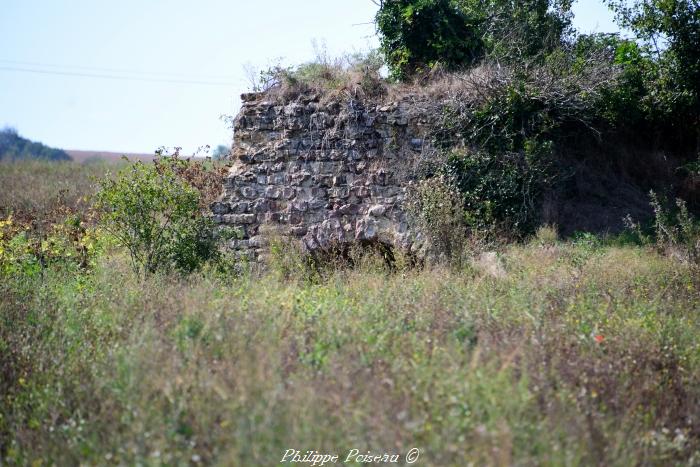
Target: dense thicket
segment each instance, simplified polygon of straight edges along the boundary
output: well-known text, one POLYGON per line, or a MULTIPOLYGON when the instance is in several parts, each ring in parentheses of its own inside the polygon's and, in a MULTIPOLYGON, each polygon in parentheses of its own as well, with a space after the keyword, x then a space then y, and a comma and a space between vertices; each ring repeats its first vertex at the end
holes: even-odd
POLYGON ((570 31, 570 2, 554 0, 529 0, 514 2, 507 0, 387 0, 382 3, 376 17, 377 28, 380 34, 381 46, 393 77, 402 80, 408 79, 415 73, 433 68, 439 63, 449 69, 456 69, 475 64, 489 56, 497 56, 503 59, 520 59, 550 52, 560 46, 563 39, 570 31))
MULTIPOLYGON (((608 85, 604 95, 592 110, 597 118, 618 129, 645 125, 661 139, 670 137, 687 149, 700 150, 700 8, 697 0, 606 0, 615 13, 618 24, 632 33, 632 37, 623 38, 618 34, 579 35, 571 27, 570 2, 557 0, 529 0, 518 2, 503 0, 384 0, 377 14, 376 21, 382 49, 392 76, 400 80, 410 80, 422 72, 439 67, 464 70, 487 61, 525 72, 536 66, 558 69, 560 73, 574 73, 593 62, 599 67, 609 67, 619 71, 619 77, 608 85)), ((513 83, 519 85, 527 73, 522 73, 513 83)), ((544 88, 547 82, 534 83, 544 88)))
POLYGON ((41 143, 32 141, 22 137, 13 129, 7 128, 0 131, 0 160, 7 159, 13 160, 16 159, 38 159, 58 161, 67 161, 72 159, 64 150, 49 147, 41 143))
MULTIPOLYGON (((528 0, 515 2, 508 0, 383 0, 375 20, 391 78, 406 82, 422 82, 435 76, 438 69, 458 73, 464 88, 448 96, 438 116, 433 140, 445 155, 444 171, 464 195, 466 217, 481 225, 488 222, 519 234, 533 229, 541 221, 540 206, 545 189, 571 176, 572 156, 595 153, 624 171, 649 178, 658 169, 656 161, 636 159, 632 165, 622 157, 622 147, 637 148, 647 154, 664 154, 668 166, 662 169, 676 178, 664 180, 670 194, 676 194, 678 186, 697 186, 700 150, 700 14, 697 0, 607 0, 619 24, 631 37, 614 34, 579 35, 571 26, 570 0, 528 0)), ((690 193, 691 205, 700 198, 690 193)))

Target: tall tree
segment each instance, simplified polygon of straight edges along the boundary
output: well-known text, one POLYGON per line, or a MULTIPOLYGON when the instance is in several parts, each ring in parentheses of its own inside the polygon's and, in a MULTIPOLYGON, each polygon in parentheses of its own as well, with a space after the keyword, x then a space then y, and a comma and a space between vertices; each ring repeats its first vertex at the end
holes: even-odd
POLYGON ((694 127, 696 134, 696 149, 700 154, 700 1, 691 0, 605 0, 616 14, 617 21, 623 27, 631 30, 659 66, 655 82, 655 104, 663 118, 671 120, 684 131, 689 124, 694 127))

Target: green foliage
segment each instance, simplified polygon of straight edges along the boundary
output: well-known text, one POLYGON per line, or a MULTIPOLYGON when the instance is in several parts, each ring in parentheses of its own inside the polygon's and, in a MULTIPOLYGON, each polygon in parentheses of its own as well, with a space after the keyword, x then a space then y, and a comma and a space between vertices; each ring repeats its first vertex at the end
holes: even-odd
POLYGON ((604 88, 591 109, 591 113, 599 118, 612 128, 616 130, 627 130, 638 129, 641 122, 645 121, 653 112, 653 104, 649 99, 649 83, 653 82, 656 71, 656 66, 638 43, 632 40, 620 38, 619 34, 594 34, 578 36, 573 48, 573 52, 578 62, 585 62, 588 57, 595 57, 600 61, 610 64, 619 70, 616 80, 604 88))
MULTIPOLYGON (((607 2, 614 11, 621 26, 631 30, 641 44, 640 49, 645 60, 642 70, 647 88, 643 101, 646 106, 648 119, 669 138, 676 140, 685 145, 695 145, 695 151, 700 150, 700 6, 696 0, 635 0, 631 2, 624 0, 608 0, 607 2)), ((636 58, 635 62, 627 65, 640 65, 640 60, 636 58)))
POLYGON ((201 267, 203 263, 217 255, 217 245, 213 235, 213 227, 211 219, 201 214, 200 207, 200 192, 178 176, 176 170, 183 161, 175 159, 161 158, 157 164, 134 163, 122 170, 115 179, 107 178, 101 182, 101 189, 97 195, 97 207, 105 212, 102 217, 103 226, 116 238, 118 243, 129 251, 134 271, 141 276, 172 268, 185 272, 191 272, 201 267))
MULTIPOLYGON (((406 204, 406 208, 413 219, 413 222, 426 238, 428 253, 440 260, 459 268, 465 259, 470 240, 468 228, 478 226, 470 225, 462 195, 451 179, 443 175, 420 181, 411 187, 406 204)), ((472 234, 472 239, 476 237, 476 228, 472 234)))
POLYGON ((376 16, 375 21, 380 34, 381 46, 393 78, 400 80, 405 80, 418 71, 432 68, 439 63, 449 69, 463 67, 474 63, 483 56, 484 46, 480 34, 480 24, 483 19, 482 15, 471 15, 459 8, 454 0, 385 0, 376 16))
POLYGON ((389 65, 392 77, 399 80, 406 80, 417 72, 430 69, 440 64, 449 70, 464 68, 473 65, 486 56, 494 60, 517 64, 520 60, 544 57, 561 46, 570 31, 570 1, 530 0, 515 2, 504 0, 477 1, 473 0, 388 0, 383 2, 375 18, 384 54, 389 65))
POLYGON ((552 183, 551 157, 548 147, 538 147, 533 141, 523 152, 510 152, 495 154, 482 151, 454 151, 449 157, 446 163, 446 171, 454 180, 461 194, 467 222, 475 230, 522 235, 532 233, 539 224, 539 201, 543 190, 552 183))
POLYGON ((481 36, 484 42, 487 53, 491 60, 519 65, 522 60, 542 59, 554 51, 560 49, 571 33, 571 0, 523 0, 514 2, 510 0, 457 0, 460 10, 470 15, 482 18, 481 36))
POLYGON ((68 161, 72 159, 66 152, 60 149, 51 148, 41 143, 31 141, 18 135, 14 129, 6 128, 0 131, 0 160, 7 159, 7 160, 40 159, 54 161, 68 161))
POLYGON ((660 56, 665 55, 668 62, 666 66, 672 67, 676 80, 675 85, 680 87, 679 92, 688 91, 694 93, 696 100, 700 82, 700 6, 696 0, 636 0, 632 2, 617 0, 608 0, 608 4, 614 9, 621 26, 629 28, 648 46, 652 48, 652 52, 660 56))
POLYGON ((651 205, 654 211, 654 229, 656 244, 661 250, 670 250, 674 253, 680 255, 696 268, 700 268, 700 224, 688 210, 686 201, 676 198, 675 206, 667 207, 668 203, 658 197, 652 190, 650 194, 651 205))
POLYGON ((515 76, 512 83, 499 92, 497 92, 480 107, 476 109, 470 117, 475 128, 468 134, 470 142, 492 153, 499 153, 503 151, 521 151, 538 139, 548 139, 557 123, 554 119, 553 112, 560 112, 564 109, 552 109, 547 106, 553 104, 538 98, 537 89, 529 86, 524 77, 515 76))

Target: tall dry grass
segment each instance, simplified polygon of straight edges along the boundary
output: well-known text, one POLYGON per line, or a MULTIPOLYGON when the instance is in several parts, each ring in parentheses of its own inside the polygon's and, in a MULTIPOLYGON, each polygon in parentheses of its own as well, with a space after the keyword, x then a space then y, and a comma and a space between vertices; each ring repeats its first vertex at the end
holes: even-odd
POLYGON ((73 274, 49 270, 39 281, 7 280, 2 285, 1 317, 2 369, 1 453, 6 463, 168 464, 265 465, 278 464, 287 449, 335 452, 343 457, 351 448, 378 453, 404 453, 415 446, 421 450, 420 465, 461 465, 662 464, 699 461, 700 425, 694 414, 700 412, 698 286, 686 267, 650 251, 633 248, 537 243, 511 247, 500 254, 507 274, 498 280, 473 268, 457 272, 438 269, 387 274, 380 267, 338 271, 316 283, 274 274, 224 277, 211 273, 183 278, 158 276, 141 282, 132 275, 123 256, 112 251, 91 273, 73 274))
MULTIPOLYGON (((589 234, 563 243, 552 228, 542 228, 532 243, 506 246, 494 254, 450 268, 412 268, 408 263, 388 271, 384 257, 351 252, 350 260, 318 272, 281 244, 272 252, 267 273, 224 273, 214 268, 189 276, 155 274, 144 280, 133 275, 126 256, 104 237, 85 266, 67 261, 26 268, 17 257, 11 269, 0 268, 0 458, 2 465, 278 465, 287 449, 336 453, 343 461, 349 451, 405 454, 412 448, 420 449, 419 465, 692 465, 700 462, 700 346, 700 279, 691 264, 650 247, 612 246, 589 234)), ((3 205, 45 213, 60 187, 72 187, 76 210, 96 167, 28 165, 8 167, 3 205), (50 180, 45 188, 35 191, 33 183, 50 180)))
POLYGON ((68 207, 78 210, 85 209, 88 205, 88 198, 95 192, 98 178, 102 177, 110 170, 117 170, 116 165, 96 162, 83 164, 74 162, 26 161, 4 162, 0 163, 0 216, 5 217, 14 212, 15 216, 47 217, 58 207, 68 207))

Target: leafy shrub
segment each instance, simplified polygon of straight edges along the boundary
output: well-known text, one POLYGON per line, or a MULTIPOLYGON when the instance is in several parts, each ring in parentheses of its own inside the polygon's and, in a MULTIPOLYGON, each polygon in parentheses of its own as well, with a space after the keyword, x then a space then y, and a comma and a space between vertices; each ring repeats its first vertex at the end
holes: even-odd
POLYGON ((483 35, 489 59, 516 65, 524 59, 538 58, 543 59, 563 46, 571 32, 571 0, 522 0, 515 2, 508 0, 491 0, 487 1, 461 0, 460 5, 463 10, 479 12, 485 17, 483 35))
POLYGON ((93 266, 97 254, 101 248, 101 242, 98 234, 94 228, 89 226, 80 215, 74 214, 66 217, 61 221, 44 225, 15 219, 11 216, 0 220, 0 276, 18 275, 22 277, 35 276, 50 266, 76 268, 84 269, 93 266))
POLYGON ((539 204, 542 192, 550 181, 550 155, 531 149, 518 153, 513 152, 496 155, 486 152, 455 151, 449 157, 446 164, 447 173, 452 177, 462 197, 467 222, 472 228, 483 231, 487 230, 520 235, 532 232, 537 227, 539 220, 539 204))
POLYGON ((501 62, 517 64, 524 59, 542 58, 561 47, 570 29, 570 1, 530 0, 515 2, 504 0, 477 1, 473 0, 387 0, 382 2, 375 19, 381 42, 381 48, 389 65, 392 77, 398 80, 407 80, 418 72, 434 68, 438 63, 449 70, 469 67, 485 57, 501 62))
POLYGON ((649 113, 649 82, 653 80, 655 67, 653 63, 644 53, 642 48, 633 40, 620 38, 619 34, 593 34, 579 36, 573 46, 572 52, 577 63, 584 63, 591 57, 596 57, 599 62, 608 63, 616 68, 617 74, 616 79, 612 81, 595 97, 590 115, 598 117, 616 131, 638 129, 649 113))
POLYGON ((457 266, 462 264, 469 242, 469 224, 461 194, 451 179, 444 175, 440 175, 420 181, 411 187, 406 205, 408 213, 414 218, 415 223, 419 230, 425 236, 427 253, 431 256, 457 266))
POLYGON ((663 141, 665 146, 683 150, 692 149, 696 154, 700 149, 700 6, 695 0, 606 0, 607 4, 615 11, 617 20, 621 27, 631 30, 638 45, 635 61, 625 63, 625 68, 643 78, 644 92, 638 101, 647 123, 646 132, 663 141))
POLYGON ((664 202, 651 190, 650 195, 651 204, 655 214, 654 227, 656 242, 659 249, 672 252, 695 267, 700 269, 700 226, 695 218, 689 213, 686 202, 681 199, 676 199, 675 206, 670 208, 666 207, 664 202))
POLYGON ((183 160, 161 157, 154 164, 134 163, 122 170, 115 179, 108 178, 103 180, 97 196, 97 206, 104 211, 102 220, 105 229, 114 236, 119 245, 126 247, 129 252, 134 271, 141 276, 173 268, 183 272, 190 272, 200 268, 206 261, 217 257, 217 243, 213 234, 212 220, 201 213, 202 194, 177 174, 183 172, 183 160))
POLYGON ((700 6, 696 0, 636 0, 631 2, 620 0, 608 0, 607 2, 614 10, 621 26, 631 29, 642 44, 647 47, 649 53, 659 58, 661 66, 667 69, 670 80, 669 84, 676 89, 676 97, 680 97, 680 94, 687 93, 688 103, 697 105, 700 87, 700 6))
POLYGON ((429 69, 440 63, 449 69, 472 64, 483 55, 483 44, 479 32, 481 18, 470 16, 457 7, 456 1, 448 0, 385 0, 375 18, 380 37, 382 50, 389 65, 392 77, 403 81, 422 69, 429 69))

